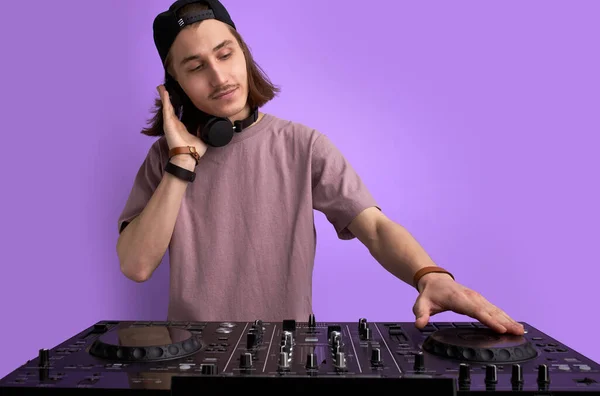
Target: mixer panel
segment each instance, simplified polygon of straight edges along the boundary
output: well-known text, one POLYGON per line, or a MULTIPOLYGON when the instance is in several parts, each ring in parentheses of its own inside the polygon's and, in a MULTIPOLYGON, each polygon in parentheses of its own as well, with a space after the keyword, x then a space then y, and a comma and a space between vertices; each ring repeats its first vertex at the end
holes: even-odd
POLYGON ((255 322, 133 322, 101 321, 53 348, 40 350, 39 355, 0 380, 1 394, 28 395, 84 392, 88 394, 136 393, 187 394, 207 386, 224 391, 251 386, 266 390, 284 388, 286 395, 309 391, 384 391, 390 387, 403 394, 430 392, 437 395, 488 394, 494 391, 536 395, 585 393, 600 394, 600 365, 525 322, 526 335, 522 336, 497 334, 477 322, 444 323, 435 321, 420 331, 411 322, 399 323, 370 322, 364 318, 352 323, 318 323, 312 314, 307 321, 255 322))

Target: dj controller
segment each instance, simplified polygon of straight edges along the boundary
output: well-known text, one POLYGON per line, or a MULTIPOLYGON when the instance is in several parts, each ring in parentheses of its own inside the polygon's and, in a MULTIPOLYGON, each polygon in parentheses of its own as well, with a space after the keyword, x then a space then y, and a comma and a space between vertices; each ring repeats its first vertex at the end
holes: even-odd
POLYGON ((413 323, 368 322, 365 318, 351 323, 320 323, 311 314, 307 321, 285 320, 281 322, 181 322, 101 321, 51 349, 42 349, 37 356, 0 380, 0 395, 97 395, 130 394, 183 395, 236 392, 253 393, 276 391, 280 394, 304 394, 311 392, 392 392, 398 395, 469 395, 499 393, 530 395, 560 395, 575 394, 600 395, 600 365, 525 322, 526 333, 522 336, 499 334, 476 322, 433 322, 420 331, 413 323))

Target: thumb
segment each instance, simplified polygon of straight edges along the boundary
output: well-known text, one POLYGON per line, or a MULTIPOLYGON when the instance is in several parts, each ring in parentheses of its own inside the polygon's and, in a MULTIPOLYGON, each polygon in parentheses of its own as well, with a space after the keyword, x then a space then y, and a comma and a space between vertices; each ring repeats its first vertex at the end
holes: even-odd
POLYGON ((414 306, 413 310, 416 319, 415 324, 418 329, 422 329, 428 324, 430 317, 430 311, 431 313, 429 301, 425 298, 419 297, 414 306))

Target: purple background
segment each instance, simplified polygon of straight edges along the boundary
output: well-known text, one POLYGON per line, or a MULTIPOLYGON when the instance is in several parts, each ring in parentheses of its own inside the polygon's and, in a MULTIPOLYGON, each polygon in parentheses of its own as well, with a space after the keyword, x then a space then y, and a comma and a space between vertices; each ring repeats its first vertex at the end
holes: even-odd
MULTIPOLYGON (((336 1, 228 0, 224 1, 259 63, 284 92, 263 110, 309 125, 329 135, 360 173, 388 216, 407 227, 440 265, 452 271, 460 282, 477 290, 517 319, 529 322, 600 362, 600 344, 589 340, 598 330, 599 229, 600 59, 598 49, 600 3, 596 1, 374 1, 336 1)), ((4 3, 1 14, 2 81, 1 98, 2 160, 0 309, 1 377, 36 355, 39 348, 50 348, 100 319, 164 319, 167 311, 168 266, 163 264, 149 282, 138 285, 121 275, 116 254, 117 220, 136 173, 153 140, 140 134, 163 73, 152 40, 152 20, 171 0, 107 0, 92 2, 64 0, 4 3)), ((383 271, 358 241, 339 241, 321 213, 317 213, 318 248, 314 281, 315 313, 319 321, 358 320, 412 321, 415 291, 383 271)), ((469 319, 446 312, 434 320, 469 319)))

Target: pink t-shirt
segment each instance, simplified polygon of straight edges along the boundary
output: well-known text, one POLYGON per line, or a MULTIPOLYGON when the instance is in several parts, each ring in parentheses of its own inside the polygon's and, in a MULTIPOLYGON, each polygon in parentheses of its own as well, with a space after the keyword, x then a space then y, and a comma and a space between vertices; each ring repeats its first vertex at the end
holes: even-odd
MULTIPOLYGON (((266 114, 258 123, 236 135, 229 145, 219 148, 209 148, 196 167, 197 179, 187 187, 169 247, 170 285, 168 320, 195 321, 252 321, 257 319, 275 321, 287 319, 306 320, 312 311, 312 281, 316 242, 313 209, 324 213, 335 229, 339 238, 346 240, 355 238, 346 228, 355 216, 368 207, 379 206, 350 164, 326 136, 306 126, 266 114)), ((142 211, 162 178, 168 157, 168 148, 165 138, 161 137, 152 146, 136 177, 129 197, 118 221, 119 230, 142 211)))

